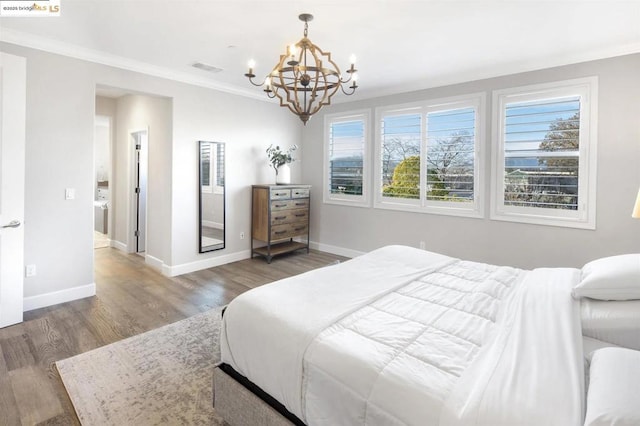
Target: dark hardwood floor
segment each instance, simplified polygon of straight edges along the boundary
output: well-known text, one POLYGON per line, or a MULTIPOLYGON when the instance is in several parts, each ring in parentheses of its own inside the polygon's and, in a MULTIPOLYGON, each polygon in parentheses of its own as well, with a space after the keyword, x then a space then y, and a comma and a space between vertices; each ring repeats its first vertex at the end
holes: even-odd
POLYGON ((344 258, 330 254, 314 251, 277 257, 269 265, 262 259, 249 259, 172 278, 166 277, 145 265, 142 257, 123 253, 113 248, 95 249, 95 268, 96 296, 24 313, 24 323, 0 329, 0 425, 79 425, 77 417, 54 365, 56 361, 180 320, 212 308, 224 305, 243 292, 266 283, 321 267, 344 258))

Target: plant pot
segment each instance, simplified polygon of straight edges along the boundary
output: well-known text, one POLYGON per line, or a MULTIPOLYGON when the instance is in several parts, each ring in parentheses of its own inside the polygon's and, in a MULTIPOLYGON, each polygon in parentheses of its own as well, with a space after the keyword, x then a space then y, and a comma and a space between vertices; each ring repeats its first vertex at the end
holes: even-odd
POLYGON ((291 182, 291 173, 290 168, 288 164, 283 164, 277 168, 276 175, 276 184, 283 185, 292 183, 291 182))

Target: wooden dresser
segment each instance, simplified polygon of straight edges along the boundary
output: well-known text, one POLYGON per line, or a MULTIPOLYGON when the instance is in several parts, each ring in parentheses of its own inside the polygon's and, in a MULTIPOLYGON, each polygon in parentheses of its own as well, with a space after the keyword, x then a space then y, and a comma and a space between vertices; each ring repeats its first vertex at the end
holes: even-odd
POLYGON ((269 264, 274 256, 302 249, 309 251, 309 221, 310 199, 310 185, 253 185, 252 192, 251 254, 265 257, 269 264))

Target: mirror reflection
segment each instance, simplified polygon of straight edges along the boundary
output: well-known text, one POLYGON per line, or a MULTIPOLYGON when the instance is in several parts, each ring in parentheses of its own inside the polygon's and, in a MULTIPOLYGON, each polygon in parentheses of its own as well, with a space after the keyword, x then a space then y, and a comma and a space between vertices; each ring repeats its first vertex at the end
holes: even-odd
POLYGON ((225 143, 219 142, 199 141, 199 194, 199 253, 222 249, 225 247, 225 148, 225 143))

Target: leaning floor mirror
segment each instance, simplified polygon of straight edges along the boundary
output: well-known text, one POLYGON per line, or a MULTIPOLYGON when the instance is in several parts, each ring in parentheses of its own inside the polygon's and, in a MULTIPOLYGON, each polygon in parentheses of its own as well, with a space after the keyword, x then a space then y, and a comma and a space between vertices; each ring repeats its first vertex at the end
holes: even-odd
POLYGON ((199 141, 199 254, 215 250, 219 250, 225 248, 225 144, 220 142, 199 141))

